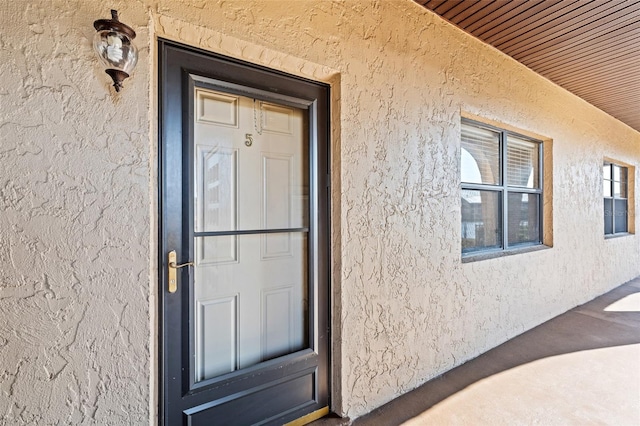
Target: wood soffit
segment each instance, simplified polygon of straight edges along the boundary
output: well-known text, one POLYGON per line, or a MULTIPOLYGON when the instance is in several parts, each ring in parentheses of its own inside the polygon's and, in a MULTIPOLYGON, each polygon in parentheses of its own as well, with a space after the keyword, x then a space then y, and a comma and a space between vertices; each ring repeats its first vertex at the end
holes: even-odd
POLYGON ((517 60, 533 70, 633 128, 640 131, 640 27, 640 1, 630 0, 413 0, 470 34, 491 45, 517 60))

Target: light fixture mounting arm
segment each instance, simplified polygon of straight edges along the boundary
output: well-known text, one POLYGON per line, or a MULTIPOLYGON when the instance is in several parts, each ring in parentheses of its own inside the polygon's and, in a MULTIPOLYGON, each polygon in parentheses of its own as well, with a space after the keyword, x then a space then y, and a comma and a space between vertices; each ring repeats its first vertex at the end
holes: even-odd
POLYGON ((111 10, 112 19, 102 19, 94 21, 94 28, 98 31, 110 31, 123 33, 127 35, 130 39, 134 39, 136 35, 135 31, 129 26, 119 21, 118 14, 117 10, 111 10))

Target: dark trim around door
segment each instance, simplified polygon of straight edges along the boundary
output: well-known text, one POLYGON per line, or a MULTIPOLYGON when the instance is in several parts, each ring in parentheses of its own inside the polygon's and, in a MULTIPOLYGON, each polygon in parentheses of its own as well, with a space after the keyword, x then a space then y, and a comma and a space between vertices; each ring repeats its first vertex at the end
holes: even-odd
MULTIPOLYGON (((312 401, 270 417, 247 417, 246 422, 260 424, 282 424, 330 405, 330 249, 329 86, 249 63, 165 40, 159 40, 159 147, 158 151, 159 207, 159 250, 158 254, 159 276, 159 417, 161 425, 191 424, 208 424, 202 412, 218 410, 216 416, 227 416, 230 422, 223 424, 245 424, 240 420, 245 408, 269 413, 268 406, 287 403, 286 396, 276 394, 270 395, 264 389, 294 390, 303 383, 311 384, 312 401), (191 316, 190 287, 194 277, 187 267, 178 272, 179 290, 171 295, 167 291, 167 252, 182 246, 187 254, 193 253, 192 192, 193 178, 189 172, 192 162, 190 125, 193 115, 193 104, 188 101, 189 88, 195 84, 205 84, 236 94, 280 102, 292 99, 307 106, 309 111, 310 147, 310 232, 309 236, 310 268, 309 306, 314 310, 309 326, 309 348, 231 374, 194 384, 190 354, 191 338, 186 323, 191 316)), ((189 261, 179 251, 178 263, 189 261)))

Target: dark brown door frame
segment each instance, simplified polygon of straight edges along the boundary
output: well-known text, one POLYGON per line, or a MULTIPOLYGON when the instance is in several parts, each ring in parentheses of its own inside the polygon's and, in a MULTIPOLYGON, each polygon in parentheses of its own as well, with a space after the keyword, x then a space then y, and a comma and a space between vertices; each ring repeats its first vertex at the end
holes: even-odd
POLYGON ((159 40, 159 232, 160 240, 158 257, 159 271, 160 316, 159 327, 160 424, 172 426, 182 424, 213 424, 207 416, 214 416, 222 424, 282 424, 328 406, 330 389, 329 356, 329 305, 329 206, 329 86, 164 40, 159 40), (283 96, 299 99, 308 105, 310 137, 310 222, 314 231, 309 234, 310 286, 318 285, 317 301, 310 287, 309 300, 312 321, 309 325, 309 348, 226 376, 223 380, 214 379, 194 384, 189 349, 192 343, 187 321, 182 321, 192 311, 190 291, 193 279, 188 267, 180 270, 178 291, 170 295, 167 290, 167 252, 178 248, 178 263, 186 261, 193 248, 192 175, 183 171, 190 170, 192 158, 191 122, 193 117, 193 102, 189 102, 189 91, 195 83, 192 75, 217 80, 225 90, 243 95, 271 94, 273 100, 283 96), (286 407, 296 394, 303 395, 301 404, 273 415, 273 407, 286 407), (263 389, 274 389, 271 393, 263 389))

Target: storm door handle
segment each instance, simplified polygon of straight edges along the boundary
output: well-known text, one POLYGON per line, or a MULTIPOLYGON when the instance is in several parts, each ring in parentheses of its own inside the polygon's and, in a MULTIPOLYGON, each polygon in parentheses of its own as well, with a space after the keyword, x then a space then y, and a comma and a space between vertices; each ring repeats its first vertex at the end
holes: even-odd
POLYGON ((177 264, 177 255, 175 250, 173 250, 168 253, 168 289, 169 293, 175 293, 177 290, 177 269, 189 266, 195 266, 195 262, 188 262, 181 264, 177 264))

